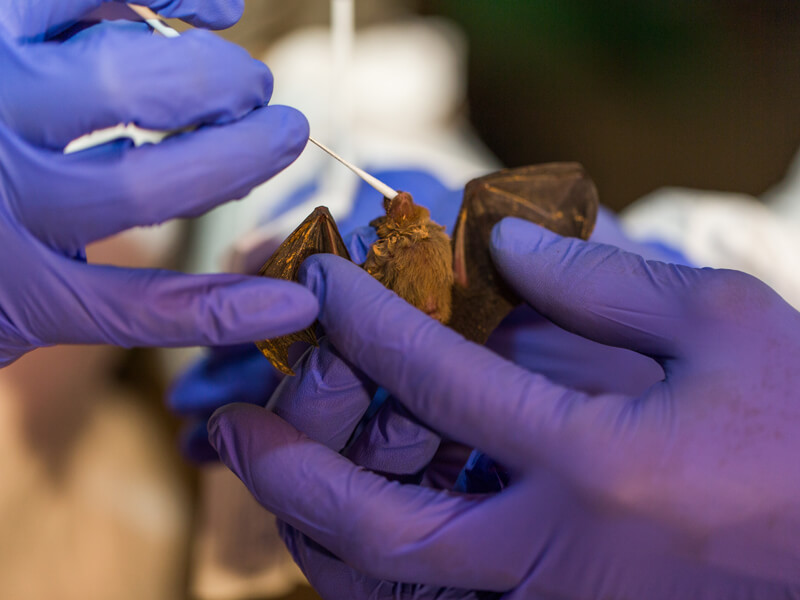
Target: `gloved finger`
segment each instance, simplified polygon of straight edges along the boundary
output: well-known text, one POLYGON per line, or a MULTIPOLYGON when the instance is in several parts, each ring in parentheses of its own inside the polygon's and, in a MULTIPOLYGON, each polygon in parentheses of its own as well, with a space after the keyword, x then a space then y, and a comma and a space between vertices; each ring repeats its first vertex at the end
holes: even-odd
POLYGON ((279 533, 295 561, 307 578, 312 586, 323 598, 348 600, 356 598, 365 598, 403 600, 486 600, 499 598, 499 594, 488 594, 487 592, 389 581, 373 578, 357 571, 344 563, 318 544, 296 529, 279 520, 278 525, 279 533))
POLYGON ((243 119, 222 127, 207 127, 167 139, 160 144, 132 149, 120 145, 103 151, 63 155, 34 149, 22 143, 8 145, 8 162, 3 161, 6 148, 0 147, 0 159, 4 164, 28 169, 33 175, 19 179, 18 193, 12 197, 15 212, 39 239, 52 246, 70 252, 90 242, 135 226, 156 224, 177 217, 197 216, 228 200, 244 197, 252 188, 270 178, 294 161, 306 145, 308 137, 308 123, 301 113, 284 106, 268 106, 252 112, 243 119), (52 186, 51 181, 59 181, 60 185, 52 186))
POLYGON ((319 339, 319 346, 308 350, 294 366, 295 377, 285 377, 270 399, 267 408, 312 439, 336 451, 340 451, 349 439, 370 405, 376 386, 342 358, 331 346, 327 338, 319 339))
POLYGON ((299 280, 313 291, 320 301, 320 321, 337 350, 349 361, 387 389, 424 423, 448 437, 484 451, 509 466, 525 467, 525 460, 540 441, 529 432, 559 422, 554 415, 584 402, 584 395, 554 384, 542 376, 532 374, 481 346, 468 342, 461 336, 414 308, 350 262, 331 255, 317 255, 308 259, 301 268, 299 280))
MULTIPOLYGON (((46 39, 62 31, 109 0, 44 0, 39 2, 21 3, 8 15, 7 28, 13 36, 33 41, 46 39)), ((163 16, 179 18, 195 26, 219 29, 230 27, 241 18, 244 8, 244 0, 136 0, 136 4, 147 6, 163 16)))
POLYGON ((424 469, 429 466, 439 447, 441 440, 439 435, 421 423, 393 398, 389 397, 378 409, 375 415, 365 424, 364 428, 344 453, 347 458, 357 465, 388 476, 421 477, 424 469))
POLYGON ((543 317, 529 305, 523 304, 512 311, 501 323, 490 336, 486 346, 498 354, 529 370, 540 374, 561 385, 591 394, 616 393, 638 396, 654 384, 664 379, 664 370, 658 363, 649 357, 630 350, 604 345, 565 330, 543 317))
POLYGON ((228 123, 267 103, 271 97, 273 82, 271 73, 264 64, 251 58, 245 50, 207 31, 193 30, 176 39, 169 39, 123 28, 108 27, 68 44, 15 45, 0 37, 0 60, 4 65, 4 75, 16 85, 0 87, 0 102, 4 124, 35 145, 61 150, 72 140, 90 132, 124 123, 134 123, 143 128, 169 131, 209 123, 221 124, 228 123))
MULTIPOLYGON (((200 346, 236 344, 283 335, 307 327, 314 321, 317 311, 317 302, 309 292, 293 282, 235 275, 192 275, 145 269, 132 269, 81 264, 65 258, 59 261, 63 271, 52 275, 62 288, 56 296, 62 301, 52 306, 48 295, 32 292, 24 321, 41 346, 58 343, 108 344, 126 347, 147 346, 200 346)), ((50 294, 55 284, 51 281, 50 294)))
POLYGON ((208 417, 218 408, 226 403, 237 402, 265 405, 283 377, 277 370, 273 368, 253 343, 237 346, 213 348, 202 358, 194 364, 175 381, 168 393, 167 402, 170 410, 179 415, 208 417))
POLYGON ((686 318, 689 313, 694 292, 700 287, 700 271, 684 266, 644 260, 641 256, 623 251, 615 247, 591 243, 572 238, 564 238, 546 229, 519 219, 507 218, 494 227, 491 240, 491 249, 494 262, 503 277, 539 312, 564 329, 604 344, 626 348, 663 360, 679 356, 687 345, 686 318))
MULTIPOLYGON (((529 498, 510 489, 500 495, 475 497, 461 496, 411 485, 400 485, 354 465, 345 458, 302 434, 274 414, 254 406, 233 404, 219 409, 209 422, 210 439, 224 463, 236 473, 263 506, 287 523, 303 532, 354 568, 374 578, 444 586, 453 585, 486 590, 508 590, 520 581, 531 565, 529 552, 517 552, 508 538, 509 527, 529 527, 538 517, 526 515, 529 498), (510 547, 512 551, 500 553, 496 549, 510 547), (469 568, 474 563, 481 564, 481 569, 469 568)), ((532 543, 534 553, 539 550, 538 544, 532 543)))
MULTIPOLYGON (((341 357, 326 336, 322 336, 318 347, 310 348, 294 366, 295 377, 285 377, 266 407, 312 439, 325 445, 335 451, 342 451, 371 406, 377 386, 341 357)), ((396 475, 414 475, 429 464, 439 445, 439 436, 415 420, 403 407, 388 399, 378 409, 376 414, 364 424, 363 429, 343 454, 354 463, 377 472, 396 475)))

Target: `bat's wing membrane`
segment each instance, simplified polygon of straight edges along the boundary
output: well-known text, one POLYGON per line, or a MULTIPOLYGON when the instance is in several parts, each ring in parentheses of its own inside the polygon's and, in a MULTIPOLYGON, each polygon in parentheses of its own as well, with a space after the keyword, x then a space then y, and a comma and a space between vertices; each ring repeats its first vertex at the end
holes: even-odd
MULTIPOLYGON (((546 227, 562 235, 588 239, 597 217, 598 203, 596 187, 578 163, 552 163, 502 171, 471 181, 465 188, 464 197, 453 235, 453 260, 454 276, 452 317, 447 324, 470 340, 483 344, 499 323, 520 300, 502 280, 492 262, 489 249, 491 232, 494 225, 506 216, 520 217, 546 227)), ((296 281, 299 267, 308 256, 318 253, 331 253, 351 259, 333 218, 325 207, 318 207, 282 244, 260 270, 259 275, 296 281)), ((296 340, 317 344, 313 326, 302 331, 278 338, 256 342, 257 346, 278 370, 286 374, 294 374, 288 363, 288 349, 296 340)))
POLYGON ((504 217, 512 216, 528 220, 548 228, 562 235, 587 239, 593 230, 598 210, 597 191, 592 181, 579 163, 551 163, 501 171, 473 180, 467 184, 453 235, 453 266, 455 274, 452 316, 448 325, 472 341, 483 344, 500 322, 520 300, 502 280, 492 262, 489 249, 492 227, 504 217))
MULTIPOLYGON (((258 275, 288 280, 297 281, 297 273, 302 262, 311 255, 319 253, 332 253, 350 260, 349 254, 333 218, 326 207, 317 207, 278 248, 260 270, 258 275)), ((275 368, 287 375, 295 375, 288 363, 288 349, 294 342, 303 341, 316 346, 317 340, 313 326, 304 330, 277 338, 255 342, 256 346, 268 358, 275 368)))

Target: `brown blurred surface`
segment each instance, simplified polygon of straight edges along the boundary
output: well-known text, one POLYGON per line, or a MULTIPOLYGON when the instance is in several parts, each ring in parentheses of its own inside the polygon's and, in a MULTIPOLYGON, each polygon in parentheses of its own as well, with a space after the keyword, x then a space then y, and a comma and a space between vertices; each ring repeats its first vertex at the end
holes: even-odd
POLYGON ((321 598, 314 590, 309 587, 299 587, 292 593, 278 600, 318 600, 321 598))

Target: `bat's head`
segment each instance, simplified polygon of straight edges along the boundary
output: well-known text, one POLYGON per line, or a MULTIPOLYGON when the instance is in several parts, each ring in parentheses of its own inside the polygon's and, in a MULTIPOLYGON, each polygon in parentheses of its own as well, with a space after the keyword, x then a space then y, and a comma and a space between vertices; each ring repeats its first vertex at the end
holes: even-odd
POLYGON ((401 192, 395 198, 385 200, 386 215, 371 222, 378 235, 378 239, 371 247, 364 265, 365 270, 407 301, 430 316, 442 322, 448 322, 451 312, 451 300, 453 277, 451 244, 444 227, 437 224, 430 219, 430 212, 426 208, 415 204, 409 194, 401 192))
POLYGON ((428 209, 422 206, 415 204, 412 197, 409 193, 400 191, 393 199, 384 198, 384 207, 386 211, 386 219, 401 227, 410 227, 424 224, 430 221, 430 213, 428 209))

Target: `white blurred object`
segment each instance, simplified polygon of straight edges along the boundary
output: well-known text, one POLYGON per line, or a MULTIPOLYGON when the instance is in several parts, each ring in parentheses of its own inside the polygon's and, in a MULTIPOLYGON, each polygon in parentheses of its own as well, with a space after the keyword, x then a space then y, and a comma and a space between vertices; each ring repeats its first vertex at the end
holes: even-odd
POLYGON ((78 152, 124 138, 130 139, 136 147, 146 144, 158 144, 174 132, 152 130, 139 127, 131 123, 126 124, 119 124, 115 126, 95 131, 77 138, 69 143, 64 150, 64 154, 70 154, 78 152))
POLYGON ((766 203, 779 215, 795 223, 800 223, 800 151, 795 156, 789 168, 786 176, 782 181, 775 185, 764 193, 761 198, 766 203))
MULTIPOLYGON (((330 90, 340 84, 333 77, 331 34, 325 26, 301 29, 278 41, 263 58, 275 75, 275 90, 272 103, 292 105, 308 116, 313 137, 326 141, 341 154, 349 146, 348 159, 371 172, 382 169, 420 169, 430 172, 448 186, 461 187, 469 180, 501 166, 472 131, 463 112, 466 104, 466 44, 462 33, 449 22, 436 18, 416 18, 397 23, 380 24, 359 30, 354 45, 351 71, 353 112, 349 143, 330 137, 336 129, 329 116, 330 90)), ((283 239, 318 205, 327 205, 337 220, 349 214, 359 179, 313 147, 284 172, 253 191, 244 202, 221 206, 201 220, 198 233, 201 240, 190 266, 192 270, 207 271, 219 269, 222 263, 229 270, 241 269, 242 257, 270 239, 283 239), (315 180, 320 184, 316 195, 301 206, 294 207, 278 216, 272 212, 296 188, 315 180), (333 178, 324 176, 331 170, 344 176, 333 178), (235 242, 238 246, 231 261, 230 248, 235 242)))
MULTIPOLYGON (((354 45, 350 96, 354 105, 352 111, 355 129, 369 128, 373 132, 390 133, 408 137, 428 127, 441 128, 465 100, 465 72, 466 48, 463 35, 445 19, 417 18, 402 22, 377 25, 360 30, 354 45)), ((264 58, 274 73, 276 82, 275 101, 295 106, 309 116, 316 134, 323 127, 325 134, 329 134, 326 115, 331 97, 323 91, 335 89, 346 82, 338 81, 331 53, 331 37, 328 28, 315 27, 297 31, 276 43, 264 58)))
POLYGON ((672 188, 658 190, 642 198, 623 212, 622 219, 627 232, 635 239, 662 241, 680 250, 696 265, 741 270, 757 277, 769 285, 794 306, 800 308, 800 155, 799 153, 785 180, 767 192, 762 200, 743 194, 672 188))
POLYGON ((328 99, 328 122, 331 130, 331 138, 341 152, 350 155, 351 151, 349 132, 352 128, 354 111, 354 92, 352 78, 353 55, 355 38, 355 0, 330 0, 331 19, 330 28, 331 42, 330 46, 332 63, 330 71, 338 85, 325 87, 330 93, 328 99))

